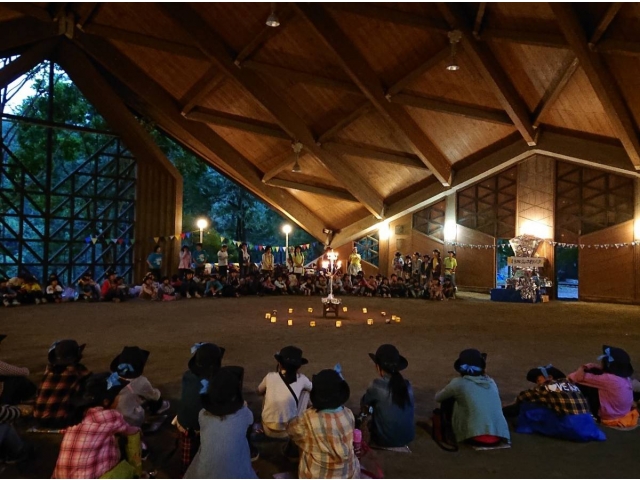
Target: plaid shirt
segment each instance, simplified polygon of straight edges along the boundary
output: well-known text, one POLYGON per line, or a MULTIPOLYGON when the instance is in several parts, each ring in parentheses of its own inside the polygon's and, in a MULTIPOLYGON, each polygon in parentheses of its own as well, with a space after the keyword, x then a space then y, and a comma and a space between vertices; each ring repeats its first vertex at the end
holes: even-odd
POLYGON ((81 379, 90 373, 83 364, 74 364, 66 367, 47 365, 43 379, 38 389, 34 410, 34 418, 42 420, 49 419, 64 419, 71 413, 70 398, 78 390, 81 379))
POLYGON ((347 407, 336 410, 318 411, 314 409, 309 409, 289 423, 287 431, 291 439, 297 444, 301 451, 299 467, 299 478, 360 478, 360 466, 353 447, 353 434, 355 423, 354 415, 347 407))
POLYGON ((525 402, 529 402, 541 405, 551 409, 561 415, 570 415, 590 413, 589 405, 586 399, 576 385, 566 379, 559 379, 546 382, 531 389, 521 392, 517 398, 517 403, 525 402))
POLYGON ((101 407, 93 407, 87 411, 81 423, 66 430, 61 444, 60 451, 52 478, 76 478, 97 479, 116 466, 120 461, 120 451, 115 435, 116 433, 131 434, 136 433, 139 429, 128 425, 120 413, 115 410, 106 410, 101 407))

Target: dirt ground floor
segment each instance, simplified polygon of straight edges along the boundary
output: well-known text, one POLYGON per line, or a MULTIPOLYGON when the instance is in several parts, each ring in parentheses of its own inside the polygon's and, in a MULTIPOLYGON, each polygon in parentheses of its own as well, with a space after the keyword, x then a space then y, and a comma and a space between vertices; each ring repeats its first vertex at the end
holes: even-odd
MULTIPOLYGON (((302 348, 310 363, 301 370, 308 376, 339 363, 352 390, 348 406, 357 413, 360 397, 376 374, 368 354, 384 343, 394 343, 410 363, 404 375, 412 382, 416 397, 416 421, 426 421, 435 406, 434 394, 454 376, 453 363, 460 351, 471 346, 488 353, 488 373, 497 381, 503 402, 511 402, 518 393, 529 386, 524 376, 529 368, 551 363, 567 373, 598 356, 603 343, 624 347, 640 367, 640 308, 636 306, 554 302, 538 305, 493 303, 484 296, 463 293, 458 300, 445 302, 351 297, 343 299, 349 311, 341 314, 343 326, 336 329, 334 319, 322 319, 320 297, 273 297, 229 299, 207 299, 162 303, 132 301, 122 304, 70 304, 0 309, 0 333, 10 334, 0 347, 0 359, 30 368, 33 381, 38 382, 45 365, 48 346, 56 339, 71 338, 87 344, 83 361, 91 371, 105 371, 124 345, 136 345, 152 351, 145 373, 172 403, 171 420, 179 399, 181 378, 190 357, 190 347, 197 341, 212 341, 226 348, 224 364, 245 366, 244 395, 258 422, 262 402, 255 391, 263 376, 275 367, 273 354, 290 343, 302 348), (401 316, 401 323, 385 324, 380 311, 401 316), (265 312, 278 311, 275 325, 265 319, 265 312), (318 322, 314 329, 308 324, 311 320, 318 322), (367 318, 375 320, 373 325, 367 326, 367 318)), ((411 444, 412 454, 384 452, 380 455, 387 478, 462 477, 587 477, 600 478, 637 477, 640 473, 638 450, 640 431, 623 432, 606 429, 607 442, 580 444, 512 433, 512 449, 484 452, 463 448, 456 454, 441 451, 422 428, 418 427, 416 440, 411 444)), ((38 448, 37 458, 20 468, 5 466, 0 477, 51 477, 61 436, 23 433, 38 448)), ((147 439, 153 452, 144 467, 157 470, 160 478, 178 476, 179 455, 169 456, 175 445, 175 430, 167 421, 160 431, 147 439)), ((296 469, 280 457, 278 443, 258 442, 262 458, 253 464, 261 478, 271 478, 276 473, 296 469)))

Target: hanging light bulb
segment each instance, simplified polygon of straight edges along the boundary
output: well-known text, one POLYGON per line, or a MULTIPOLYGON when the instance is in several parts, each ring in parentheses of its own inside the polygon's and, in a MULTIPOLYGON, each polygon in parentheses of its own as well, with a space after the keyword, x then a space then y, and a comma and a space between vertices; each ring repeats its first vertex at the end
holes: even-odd
POLYGON ((299 173, 301 172, 301 168, 299 164, 299 154, 303 147, 301 143, 299 142, 294 142, 292 145, 292 149, 294 150, 296 158, 295 162, 292 168, 292 172, 295 173, 299 173))
POLYGON ((460 67, 457 62, 456 56, 457 52, 457 46, 463 36, 459 30, 454 30, 447 33, 450 41, 451 49, 451 53, 450 60, 446 69, 450 71, 456 71, 460 69, 460 67))
POLYGON ((275 13, 275 4, 273 1, 271 4, 271 12, 266 21, 266 25, 270 27, 277 27, 281 24, 280 23, 279 19, 275 13))

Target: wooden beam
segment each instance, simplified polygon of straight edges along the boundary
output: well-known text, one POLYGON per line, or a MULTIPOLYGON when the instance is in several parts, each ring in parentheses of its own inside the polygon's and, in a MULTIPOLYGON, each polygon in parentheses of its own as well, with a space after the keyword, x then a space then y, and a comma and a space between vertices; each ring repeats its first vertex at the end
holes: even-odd
POLYGON ((45 23, 34 19, 25 17, 25 18, 12 19, 0 24, 0 51, 3 55, 9 54, 34 43, 43 40, 50 39, 57 36, 56 25, 52 22, 45 23))
POLYGON ((405 152, 399 152, 370 146, 352 145, 333 142, 324 142, 323 148, 338 154, 343 154, 395 164, 424 170, 426 167, 416 155, 405 152))
POLYGON ((374 3, 335 2, 325 4, 329 8, 344 11, 381 21, 384 21, 409 26, 432 31, 438 31, 445 33, 448 31, 447 24, 438 19, 424 17, 416 14, 388 8, 380 6, 374 3))
POLYGON ((198 105, 201 101, 215 89, 221 86, 226 78, 217 68, 213 67, 208 69, 185 94, 180 101, 182 107, 181 114, 185 115, 198 105))
POLYGON ((486 44, 476 41, 464 17, 457 11, 457 7, 446 3, 440 3, 439 7, 443 15, 449 24, 463 33, 464 43, 464 49, 493 91, 502 106, 528 145, 536 145, 536 135, 529 117, 529 112, 524 102, 486 44))
POLYGON ((311 74, 264 63, 252 60, 247 60, 242 64, 242 68, 246 68, 252 70, 273 75, 277 77, 282 77, 294 82, 314 85, 326 88, 339 90, 361 95, 362 93, 358 87, 352 83, 311 74))
POLYGON ((377 218, 382 218, 384 207, 383 197, 361 177, 356 169, 346 164, 339 158, 317 146, 313 133, 296 112, 265 82, 255 72, 245 68, 238 69, 234 63, 234 58, 229 53, 229 49, 211 29, 204 19, 188 5, 177 3, 165 3, 160 5, 192 38, 209 60, 237 82, 264 108, 271 114, 285 132, 293 139, 302 143, 309 153, 315 156, 335 177, 344 181, 353 195, 377 218))
POLYGON ((609 39, 602 40, 594 47, 595 51, 608 54, 614 54, 637 57, 640 56, 640 42, 609 39))
POLYGON ((568 49, 569 45, 563 35, 544 32, 527 31, 503 29, 489 28, 483 30, 479 37, 480 40, 498 40, 513 43, 564 49, 568 49))
POLYGON ((358 201, 355 197, 345 190, 339 190, 324 186, 320 187, 297 182, 296 182, 274 178, 264 183, 269 186, 288 189, 292 189, 300 191, 307 192, 328 197, 357 203, 358 201))
POLYGON ((185 119, 180 114, 180 106, 173 97, 136 65, 111 44, 100 38, 80 35, 76 40, 80 46, 117 79, 118 90, 126 102, 176 140, 215 168, 224 173, 295 222, 317 239, 324 240, 323 228, 332 227, 321 220, 308 208, 284 190, 268 188, 262 183, 259 170, 221 137, 208 127, 185 119))
POLYGON ((567 84, 579 66, 579 60, 571 53, 565 60, 552 81, 545 92, 543 97, 540 101, 533 114, 533 119, 532 123, 534 128, 538 128, 541 122, 541 119, 546 112, 553 106, 567 84))
POLYGON ((27 2, 3 2, 0 6, 7 9, 39 20, 43 22, 51 22, 52 18, 47 11, 47 10, 31 3, 27 2))
POLYGON ((486 2, 480 2, 478 8, 475 19, 474 26, 472 31, 473 35, 476 39, 480 39, 480 35, 482 30, 484 17, 486 10, 486 2))
POLYGON ((392 86, 387 89, 386 96, 388 99, 402 90, 408 85, 444 60, 450 56, 451 50, 449 44, 447 46, 431 57, 419 66, 394 83, 392 86))
POLYGON ((104 25, 93 23, 84 27, 84 33, 136 45, 183 56, 198 59, 204 59, 203 55, 197 47, 134 32, 104 25))
POLYGON ((40 42, 31 47, 16 59, 0 69, 0 91, 20 77, 25 74, 48 58, 59 42, 58 38, 46 40, 40 42))
POLYGON ((275 166, 263 174, 262 181, 264 184, 270 180, 288 167, 293 165, 295 162, 295 154, 292 149, 288 149, 288 150, 278 155, 274 158, 269 161, 269 163, 275 163, 275 166))
POLYGON ((500 110, 476 106, 433 97, 429 97, 407 94, 399 94, 391 98, 392 102, 413 107, 455 115, 475 120, 479 120, 494 123, 513 126, 513 122, 505 111, 500 110))
POLYGON ((297 3, 296 7, 306 20, 310 26, 323 41, 326 46, 333 51, 343 68, 390 125, 403 135, 411 147, 421 160, 444 185, 449 185, 451 181, 451 166, 447 159, 421 129, 416 122, 402 106, 387 101, 384 88, 374 71, 327 11, 318 3, 297 3))
POLYGON ((608 7, 603 17, 598 24, 595 29, 589 41, 589 47, 593 49, 600 40, 619 11, 623 4, 622 2, 612 2, 608 7))
POLYGON ((81 30, 84 30, 85 25, 89 23, 95 16, 98 12, 103 3, 97 2, 86 3, 85 12, 79 17, 76 23, 76 27, 81 30))
POLYGON ((636 169, 640 169, 640 142, 638 138, 636 125, 624 99, 618 89, 615 79, 598 53, 590 50, 586 41, 586 35, 571 4, 550 3, 550 5, 567 40, 571 46, 606 112, 614 131, 626 150, 632 163, 636 169))
POLYGON ((241 66, 243 62, 255 53, 260 47, 263 44, 284 30, 293 16, 293 11, 289 6, 283 3, 279 3, 280 9, 276 12, 280 23, 280 27, 275 27, 263 26, 261 31, 238 53, 234 61, 237 66, 241 66))
POLYGON ((220 111, 198 107, 185 114, 185 118, 210 124, 236 129, 267 136, 284 139, 290 139, 287 133, 280 129, 278 125, 220 111))
POLYGON ((372 106, 368 101, 363 104, 357 109, 352 112, 342 119, 337 123, 319 136, 317 140, 317 144, 322 145, 322 143, 328 140, 344 129, 349 125, 367 113, 372 110, 372 106))

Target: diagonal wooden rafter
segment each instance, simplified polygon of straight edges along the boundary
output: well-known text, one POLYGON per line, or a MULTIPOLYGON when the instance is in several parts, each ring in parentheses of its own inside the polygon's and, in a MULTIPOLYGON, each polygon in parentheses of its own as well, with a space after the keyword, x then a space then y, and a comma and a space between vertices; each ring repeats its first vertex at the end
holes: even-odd
POLYGON ((420 160, 417 155, 412 154, 405 152, 399 152, 366 145, 356 145, 333 142, 327 142, 323 144, 323 148, 336 153, 349 155, 363 158, 376 160, 384 162, 423 170, 427 168, 420 160))
POLYGON ((299 3, 295 6, 327 47, 331 49, 346 72, 390 125, 403 135, 424 164, 429 168, 442 184, 447 185, 451 184, 451 166, 448 160, 424 133, 416 122, 402 106, 388 102, 385 96, 385 90, 374 71, 327 11, 319 4, 299 3))
POLYGON ((579 66, 579 60, 571 53, 566 59, 544 94, 533 114, 533 119, 532 123, 534 128, 538 128, 545 113, 552 107, 579 66))
POLYGON ((184 95, 180 101, 182 108, 181 113, 185 115, 198 105, 205 97, 221 86, 226 78, 217 68, 213 67, 208 69, 184 95))
POLYGON ((459 30, 463 33, 465 51, 471 59, 493 91, 499 101, 528 145, 536 145, 536 136, 526 105, 486 44, 476 41, 466 20, 457 10, 456 6, 440 2, 439 7, 441 12, 451 27, 459 30))
POLYGON ((234 58, 229 53, 229 48, 218 38, 203 18, 188 5, 164 2, 161 6, 168 15, 189 34, 207 58, 251 94, 274 118, 291 139, 298 141, 328 169, 338 178, 348 179, 348 189, 375 217, 382 218, 384 210, 383 198, 359 174, 356 170, 331 153, 321 149, 316 143, 313 133, 301 118, 279 97, 277 93, 254 72, 246 68, 238 69, 234 63, 234 58))
POLYGON ((479 40, 496 40, 527 45, 538 46, 542 46, 551 48, 568 49, 569 47, 565 38, 560 34, 541 32, 516 30, 492 28, 483 30, 479 36, 479 40))
POLYGON ((267 136, 284 139, 290 139, 289 135, 281 129, 278 125, 241 116, 211 109, 198 107, 183 115, 185 118, 210 124, 236 129, 267 136))
POLYGON ((222 138, 205 125, 184 119, 180 113, 180 106, 173 97, 128 58, 107 42, 97 37, 79 36, 74 40, 116 79, 118 91, 127 104, 152 121, 168 134, 213 166, 232 178, 277 209, 318 239, 325 238, 322 230, 328 226, 308 208, 284 190, 266 187, 261 180, 261 175, 257 168, 222 138))
POLYGON ((484 18, 486 11, 487 2, 479 2, 478 10, 476 14, 473 28, 472 33, 475 38, 479 40, 481 32, 482 31, 484 18))
POLYGON ((0 91, 8 85, 48 58, 51 53, 59 43, 59 38, 50 39, 42 41, 34 45, 13 61, 7 64, 4 68, 0 69, 0 91))
POLYGON ((43 22, 48 22, 52 21, 52 17, 49 14, 46 9, 33 4, 29 2, 4 2, 1 4, 2 8, 3 8, 35 18, 43 22))
POLYGON ((390 87, 386 90, 386 96, 388 99, 400 92, 408 85, 444 60, 450 56, 450 48, 447 44, 447 46, 413 70, 397 81, 390 87))
POLYGON ((330 128, 324 132, 318 137, 317 142, 320 145, 336 135, 341 131, 367 113, 374 107, 367 101, 358 108, 343 118, 330 128))
POLYGON ((86 4, 86 10, 79 17, 76 22, 76 27, 81 30, 83 30, 86 24, 87 24, 96 16, 102 5, 102 3, 98 2, 92 2, 86 4))
POLYGON ((34 43, 43 40, 49 39, 58 36, 55 24, 50 21, 46 23, 27 17, 22 18, 12 19, 0 24, 0 52, 4 55, 9 55, 34 43))
POLYGON ((275 28, 268 26, 263 26, 261 31, 236 55, 234 62, 237 66, 241 66, 243 62, 253 55, 260 47, 262 45, 282 31, 292 18, 294 13, 288 5, 280 3, 281 7, 277 12, 278 18, 280 22, 280 26, 275 28))
POLYGON ((266 172, 264 174, 262 178, 262 182, 266 183, 288 167, 293 165, 295 162, 295 154, 290 148, 288 150, 278 155, 271 159, 268 163, 270 164, 274 164, 276 165, 266 172))
POLYGON ((297 190, 324 196, 340 200, 344 200, 352 202, 359 202, 355 197, 345 190, 340 190, 327 186, 318 186, 286 180, 274 178, 265 182, 267 185, 280 188, 297 190))
POLYGON ((637 132, 637 127, 622 95, 618 89, 616 82, 599 53, 591 51, 587 43, 587 36, 571 4, 551 3, 551 7, 565 36, 605 110, 616 135, 623 145, 632 163, 636 169, 640 169, 640 142, 637 132))
POLYGON ((606 11, 604 15, 596 27, 593 33, 590 38, 589 42, 589 46, 592 50, 606 32, 608 28, 611 23, 615 18, 623 4, 622 2, 613 2, 608 6, 606 11))

